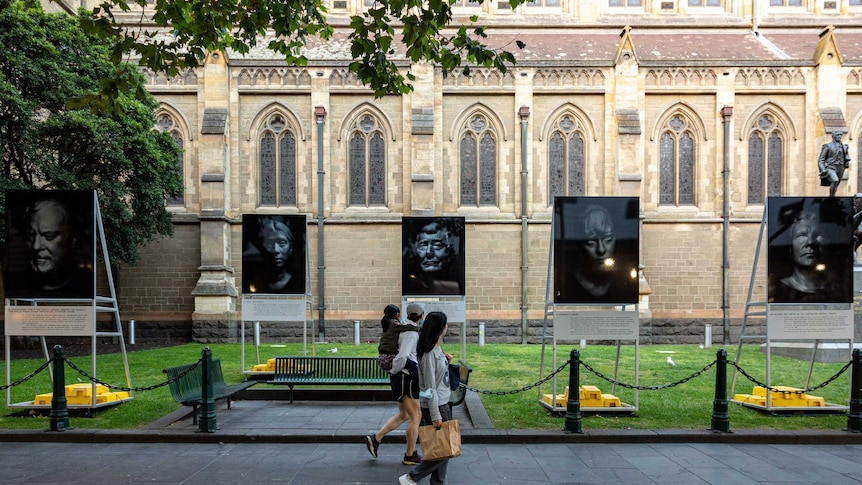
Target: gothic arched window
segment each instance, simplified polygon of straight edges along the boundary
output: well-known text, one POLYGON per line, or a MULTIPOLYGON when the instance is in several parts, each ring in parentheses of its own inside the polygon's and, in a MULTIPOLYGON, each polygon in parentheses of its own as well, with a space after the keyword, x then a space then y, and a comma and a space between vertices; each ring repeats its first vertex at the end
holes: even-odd
POLYGON ((259 142, 259 202, 261 206, 274 206, 279 207, 296 205, 296 166, 297 138, 294 131, 289 126, 284 115, 276 113, 269 116, 260 131, 259 142))
POLYGON ((497 206, 496 192, 497 164, 497 141, 494 131, 487 118, 482 114, 475 114, 469 117, 462 129, 459 141, 460 175, 460 205, 465 206, 497 206))
POLYGON ((750 129, 748 141, 748 204, 762 204, 770 196, 781 196, 782 178, 782 171, 784 156, 784 134, 774 116, 767 113, 760 116, 750 129))
POLYGON ((679 114, 674 114, 668 121, 659 138, 659 200, 661 205, 689 205, 694 203, 694 163, 696 150, 694 129, 686 118, 679 114))
MULTIPOLYGON (((163 112, 157 115, 156 126, 156 130, 169 133, 179 148, 183 151, 176 161, 176 166, 184 182, 184 139, 178 123, 174 116, 167 112, 163 112)), ((166 201, 168 206, 184 206, 184 194, 175 197, 171 197, 166 201)))
POLYGON ((549 180, 549 191, 550 203, 557 196, 577 196, 584 195, 585 187, 585 139, 582 128, 573 116, 565 114, 554 124, 548 140, 549 180))
POLYGON ((386 188, 385 184, 386 164, 386 151, 385 134, 381 123, 372 114, 362 114, 349 131, 348 139, 349 205, 366 207, 386 205, 386 188))

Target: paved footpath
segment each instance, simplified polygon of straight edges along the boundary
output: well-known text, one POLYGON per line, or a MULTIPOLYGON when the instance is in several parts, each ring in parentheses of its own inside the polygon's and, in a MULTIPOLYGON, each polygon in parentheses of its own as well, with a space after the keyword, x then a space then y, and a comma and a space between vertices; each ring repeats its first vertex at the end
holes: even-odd
MULTIPOLYGON (((0 481, 4 484, 191 484, 210 485, 281 483, 300 485, 333 484, 393 484, 411 468, 400 463, 403 443, 381 444, 379 459, 372 459, 362 443, 149 443, 18 443, 0 442, 0 481)), ((519 445, 464 445, 462 456, 450 461, 447 485, 500 484, 820 484, 862 484, 862 445, 794 445, 698 444, 586 444, 559 443, 519 445)))
MULTIPOLYGON (((249 485, 271 483, 302 485, 331 484, 392 484, 411 468, 400 463, 404 450, 404 428, 398 429, 384 439, 377 459, 372 459, 364 444, 364 435, 376 431, 397 408, 390 402, 298 402, 248 400, 235 402, 230 411, 220 402, 216 408, 217 431, 199 433, 186 408, 137 430, 94 430, 75 426, 86 417, 71 417, 68 431, 22 430, 0 430, 0 484, 81 485, 154 484, 249 485)), ((567 435, 560 430, 504 430, 492 428, 476 396, 469 392, 467 406, 456 407, 454 415, 462 422, 463 454, 450 462, 448 485, 501 484, 823 484, 862 484, 862 433, 833 430, 779 432, 744 430, 716 434, 706 430, 591 430, 567 435)))

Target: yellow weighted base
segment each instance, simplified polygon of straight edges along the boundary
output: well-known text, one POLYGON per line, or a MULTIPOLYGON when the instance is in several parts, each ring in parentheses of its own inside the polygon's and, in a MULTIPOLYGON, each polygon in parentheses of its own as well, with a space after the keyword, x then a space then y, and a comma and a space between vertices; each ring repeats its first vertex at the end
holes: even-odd
MULTIPOLYGON (((68 405, 89 405, 93 403, 92 396, 93 386, 90 384, 83 383, 79 384, 74 384, 65 386, 65 394, 68 405)), ((110 402, 125 400, 129 398, 129 393, 125 391, 115 392, 110 392, 108 387, 98 384, 96 386, 96 404, 104 404, 110 402)), ((38 394, 33 401, 33 405, 50 405, 53 397, 53 393, 38 394)))
MULTIPOLYGON (((808 396, 802 389, 785 386, 773 386, 770 396, 770 407, 822 407, 826 406, 824 398, 817 396, 808 396)), ((757 405, 766 407, 766 388, 761 386, 755 386, 751 394, 735 394, 732 400, 740 403, 757 405)))
MULTIPOLYGON (((619 398, 611 394, 603 394, 598 387, 589 385, 580 386, 579 393, 580 406, 583 408, 602 408, 621 407, 621 402, 619 398)), ((566 386, 564 394, 556 396, 556 403, 552 404, 553 398, 553 394, 543 394, 542 401, 549 406, 560 407, 566 406, 569 398, 569 387, 566 386)))
MULTIPOLYGON (((258 364, 251 368, 251 372, 275 372, 275 359, 268 359, 265 364, 258 364)), ((292 370, 298 374, 300 374, 311 371, 306 371, 304 365, 294 365, 292 370)))
MULTIPOLYGON (((268 361, 264 364, 258 364, 252 367, 252 372, 275 372, 275 366, 276 358, 266 360, 268 361)), ((306 372, 305 370, 305 366, 299 365, 295 365, 293 371, 300 373, 306 372)))
POLYGON ((275 358, 271 359, 268 359, 265 364, 258 364, 252 367, 252 372, 274 372, 275 368, 275 358))

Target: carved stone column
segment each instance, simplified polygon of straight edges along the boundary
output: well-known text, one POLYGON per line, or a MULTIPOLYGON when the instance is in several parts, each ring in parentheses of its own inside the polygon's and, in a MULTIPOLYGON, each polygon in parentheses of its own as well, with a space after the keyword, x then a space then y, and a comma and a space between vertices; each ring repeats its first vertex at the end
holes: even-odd
POLYGON ((199 155, 201 171, 201 182, 200 236, 201 252, 200 277, 192 294, 195 298, 195 310, 192 317, 194 340, 202 342, 236 342, 238 337, 236 303, 238 292, 234 283, 234 269, 229 266, 231 247, 231 229, 229 220, 230 142, 228 99, 228 66, 222 53, 211 53, 207 60, 201 96, 203 109, 199 155))

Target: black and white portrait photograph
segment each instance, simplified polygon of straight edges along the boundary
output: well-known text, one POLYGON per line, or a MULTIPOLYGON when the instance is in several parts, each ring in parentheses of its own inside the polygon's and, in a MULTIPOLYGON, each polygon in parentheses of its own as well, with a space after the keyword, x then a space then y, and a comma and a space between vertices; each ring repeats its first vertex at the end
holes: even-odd
POLYGON ((813 198, 809 197, 769 197, 767 226, 768 240, 767 253, 768 303, 850 303, 852 299, 853 246, 852 201, 850 197, 813 198))
POLYGON ((465 242, 464 237, 465 221, 464 217, 404 217, 402 224, 402 295, 416 296, 437 295, 465 295, 465 269, 464 262, 465 242))
POLYGON ((556 197, 554 204, 554 239, 553 258, 554 302, 560 304, 633 304, 638 302, 639 228, 639 199, 632 197, 556 197))
POLYGON ((94 259, 94 229, 95 197, 93 191, 6 190, 6 237, 7 245, 4 260, 4 285, 6 298, 71 299, 82 299, 93 298, 95 294, 94 259))
POLYGON ((242 272, 242 286, 244 294, 304 294, 306 290, 306 217, 302 215, 266 215, 244 214, 242 222, 243 233, 242 272))

